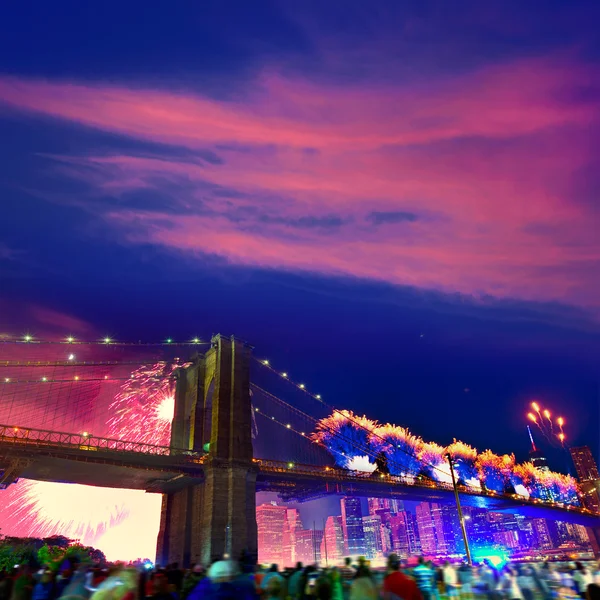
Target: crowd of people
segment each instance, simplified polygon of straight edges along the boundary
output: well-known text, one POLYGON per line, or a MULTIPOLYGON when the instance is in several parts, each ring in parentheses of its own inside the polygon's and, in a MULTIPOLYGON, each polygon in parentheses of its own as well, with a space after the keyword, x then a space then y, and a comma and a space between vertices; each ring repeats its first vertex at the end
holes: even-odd
POLYGON ((206 569, 200 565, 184 571, 176 563, 163 568, 150 568, 120 565, 103 568, 71 563, 57 574, 47 569, 34 570, 26 565, 16 567, 9 573, 0 573, 0 600, 312 600, 440 600, 445 599, 480 600, 600 600, 600 564, 557 564, 493 565, 487 560, 476 566, 450 564, 436 565, 419 558, 416 565, 410 566, 393 554, 388 557, 387 569, 372 569, 366 559, 360 558, 355 564, 347 558, 343 566, 322 568, 297 564, 296 568, 280 570, 277 566, 258 567, 245 557, 238 561, 228 559, 216 561, 206 569))

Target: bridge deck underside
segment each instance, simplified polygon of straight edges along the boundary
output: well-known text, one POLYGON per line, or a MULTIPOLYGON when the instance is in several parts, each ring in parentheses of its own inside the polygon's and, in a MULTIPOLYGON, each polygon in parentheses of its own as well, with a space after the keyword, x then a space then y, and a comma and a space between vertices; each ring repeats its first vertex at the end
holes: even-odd
POLYGON ((193 484, 203 483, 204 473, 201 465, 185 464, 169 456, 146 455, 132 453, 128 456, 110 451, 91 451, 56 449, 45 448, 32 452, 31 448, 21 451, 14 448, 3 448, 0 444, 0 469, 6 468, 16 463, 18 467, 15 476, 41 481, 72 483, 103 487, 138 489, 159 493, 173 492, 193 484))

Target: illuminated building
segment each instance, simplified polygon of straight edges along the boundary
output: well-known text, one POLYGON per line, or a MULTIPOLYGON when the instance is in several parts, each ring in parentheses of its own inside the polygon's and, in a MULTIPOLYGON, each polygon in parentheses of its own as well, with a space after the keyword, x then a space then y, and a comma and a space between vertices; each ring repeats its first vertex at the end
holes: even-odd
POLYGON ((382 522, 380 530, 382 549, 382 553, 385 557, 392 552, 393 548, 392 544, 391 533, 389 523, 382 522))
POLYGON ((386 510, 392 514, 396 514, 400 512, 404 511, 404 504, 401 500, 385 498, 367 498, 369 515, 379 514, 379 511, 386 510))
POLYGON ((364 547, 366 557, 372 559, 382 554, 382 543, 381 532, 382 526, 381 517, 378 515, 369 515, 363 517, 364 547))
POLYGON ((529 454, 531 463, 538 469, 542 471, 549 471, 546 458, 540 450, 536 447, 531 430, 529 426, 527 426, 527 429, 531 443, 531 450, 529 454))
MULTIPOLYGON (((342 525, 342 517, 338 516, 329 516, 326 521, 320 548, 321 561, 326 564, 334 564, 344 557, 345 553, 345 546, 344 535, 342 525)), ((361 519, 361 528, 362 526, 362 517, 361 519)))
POLYGON ((545 519, 536 518, 532 520, 532 523, 536 545, 537 548, 544 550, 553 548, 553 545, 547 523, 545 519))
POLYGON ((590 542, 590 538, 588 532, 584 526, 576 524, 573 524, 572 527, 573 527, 575 540, 582 546, 589 546, 590 542))
POLYGON ((283 506, 278 506, 274 504, 264 504, 256 507, 256 515, 258 535, 258 560, 262 563, 273 563, 281 565, 283 563, 284 555, 283 539, 287 513, 287 508, 283 506))
POLYGON ((595 480, 600 479, 598 468, 591 451, 588 446, 570 448, 570 452, 579 480, 582 481, 595 480))
POLYGON ((408 530, 408 513, 404 512, 391 516, 389 523, 389 527, 391 538, 392 550, 402 558, 406 558, 411 554, 410 549, 410 544, 408 530))
POLYGON ((378 511, 383 510, 387 510, 391 512, 390 504, 391 500, 384 498, 367 498, 368 507, 368 511, 370 515, 378 514, 378 511))
POLYGON ((508 549, 515 549, 519 547, 519 542, 518 533, 515 531, 498 531, 493 534, 493 539, 496 544, 508 549))
POLYGON ((447 550, 446 542, 444 537, 442 509, 441 505, 434 503, 430 504, 425 501, 416 506, 416 516, 419 535, 422 551, 425 554, 444 554, 447 550))
POLYGON ((416 507, 416 515, 417 523, 422 550, 423 554, 435 554, 436 548, 435 527, 431 515, 429 504, 424 502, 420 504, 416 507))
POLYGON ((298 531, 303 529, 298 510, 294 509, 288 508, 286 514, 283 535, 283 559, 282 564, 285 566, 292 566, 297 562, 296 553, 296 536, 298 531))
POLYGON ((570 453, 578 475, 581 493, 581 500, 585 507, 596 512, 600 512, 600 476, 597 465, 590 449, 588 446, 570 448, 570 453))
POLYGON ((444 505, 441 507, 443 526, 443 533, 446 547, 446 551, 450 554, 457 553, 464 553, 464 542, 461 531, 457 508, 451 505, 444 505))
POLYGON ((311 564, 318 564, 321 560, 321 547, 323 539, 323 530, 297 530, 295 537, 296 541, 295 556, 296 561, 299 561, 306 565, 311 564))
POLYGON ((344 497, 341 501, 341 515, 344 538, 348 555, 360 555, 364 553, 364 533, 363 528, 361 499, 357 497, 344 497))

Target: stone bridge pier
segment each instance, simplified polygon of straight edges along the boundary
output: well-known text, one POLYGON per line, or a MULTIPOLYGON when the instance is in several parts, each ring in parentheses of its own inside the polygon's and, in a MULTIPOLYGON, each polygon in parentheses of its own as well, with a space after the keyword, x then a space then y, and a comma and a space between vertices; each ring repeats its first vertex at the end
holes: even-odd
POLYGON ((174 447, 209 451, 203 466, 205 477, 204 483, 163 495, 160 525, 157 547, 157 563, 161 565, 177 562, 181 567, 200 563, 206 565, 225 554, 238 557, 243 550, 253 557, 257 557, 256 492, 256 471, 253 466, 252 433, 252 413, 249 387, 251 349, 245 342, 218 335, 211 340, 211 348, 203 355, 198 355, 190 366, 180 369, 176 386, 175 411, 170 444, 174 447))

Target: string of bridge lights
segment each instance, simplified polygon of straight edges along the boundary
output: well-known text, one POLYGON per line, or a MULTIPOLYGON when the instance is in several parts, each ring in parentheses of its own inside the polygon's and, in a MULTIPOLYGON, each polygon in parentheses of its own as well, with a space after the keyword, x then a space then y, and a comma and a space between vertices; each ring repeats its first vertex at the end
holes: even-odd
MULTIPOLYGON (((67 359, 63 361, 0 361, 0 367, 27 368, 62 367, 96 367, 119 366, 140 366, 140 361, 76 361, 74 354, 69 354, 67 359)), ((159 364, 167 364, 167 361, 155 361, 159 364)), ((173 362, 177 362, 176 358, 173 362)))
POLYGON ((36 338, 30 334, 25 334, 20 337, 4 337, 0 338, 0 343, 51 345, 57 344, 90 345, 117 346, 183 346, 210 345, 210 341, 203 341, 200 337, 195 337, 186 341, 177 341, 172 338, 168 338, 160 342, 143 342, 119 341, 109 336, 100 339, 92 340, 80 340, 70 335, 60 340, 51 340, 40 338, 36 338))
MULTIPOLYGON (((129 381, 136 378, 132 373, 129 377, 111 377, 107 375, 100 377, 87 377, 83 378, 77 375, 72 378, 66 379, 55 379, 44 376, 37 379, 21 379, 9 377, 0 378, 0 384, 44 384, 81 382, 79 383, 106 381, 110 382, 119 381, 129 381)), ((152 376, 144 378, 147 380, 153 380, 158 381, 172 378, 169 376, 152 376)))
MULTIPOLYGON (((306 433, 306 432, 298 430, 289 423, 285 423, 274 416, 267 413, 263 410, 258 407, 254 407, 253 409, 255 413, 260 415, 267 420, 272 422, 280 426, 285 429, 294 433, 303 438, 308 440, 312 443, 314 443, 306 433)), ((289 469, 293 469, 295 466, 295 462, 289 461, 287 465, 289 469)), ((332 470, 332 467, 326 466, 323 467, 324 471, 328 471, 332 470)), ((334 452, 339 453, 339 452, 334 450, 334 452)), ((340 453, 343 455, 345 453, 340 453)))
MULTIPOLYGON (((330 405, 325 402, 320 394, 313 393, 307 389, 305 383, 300 383, 291 378, 287 371, 279 371, 273 367, 268 359, 262 358, 264 359, 255 358, 259 364, 281 378, 283 380, 294 386, 299 390, 309 396, 318 401, 331 410, 338 413, 341 413, 341 411, 330 405)), ((445 474, 445 472, 436 465, 429 463, 425 463, 425 465, 438 472, 445 474)), ((365 429, 361 424, 349 417, 347 418, 362 429, 365 429)), ((409 456, 417 458, 405 449, 399 448, 409 456)), ((373 432, 367 432, 385 442, 385 440, 373 432)))
MULTIPOLYGON (((308 414, 268 391, 253 383, 251 384, 252 388, 256 390, 287 408, 307 419, 315 424, 320 420, 308 414)), ((375 458, 377 457, 376 453, 361 445, 357 445, 357 443, 349 437, 338 432, 335 436, 345 441, 351 446, 357 448, 366 455, 375 458)), ((327 450, 345 458, 347 458, 347 454, 327 445, 327 450)), ((323 445, 322 443, 311 440, 309 436, 308 438, 311 442, 318 445, 323 445)), ((285 427, 294 431, 291 424, 287 423, 285 427)), ((299 432, 302 436, 306 437, 305 432, 299 432)), ((409 473, 416 477, 419 473, 409 473)), ((254 409, 258 412, 258 408, 254 409)), ((328 466, 325 470, 329 470, 328 466)), ((395 460, 391 462, 394 464, 395 460)))
POLYGON ((309 396, 325 404, 320 394, 316 394, 309 391, 304 383, 299 383, 292 379, 287 372, 282 372, 275 369, 270 363, 268 359, 261 359, 255 358, 259 363, 273 373, 277 375, 282 379, 286 381, 309 396))

